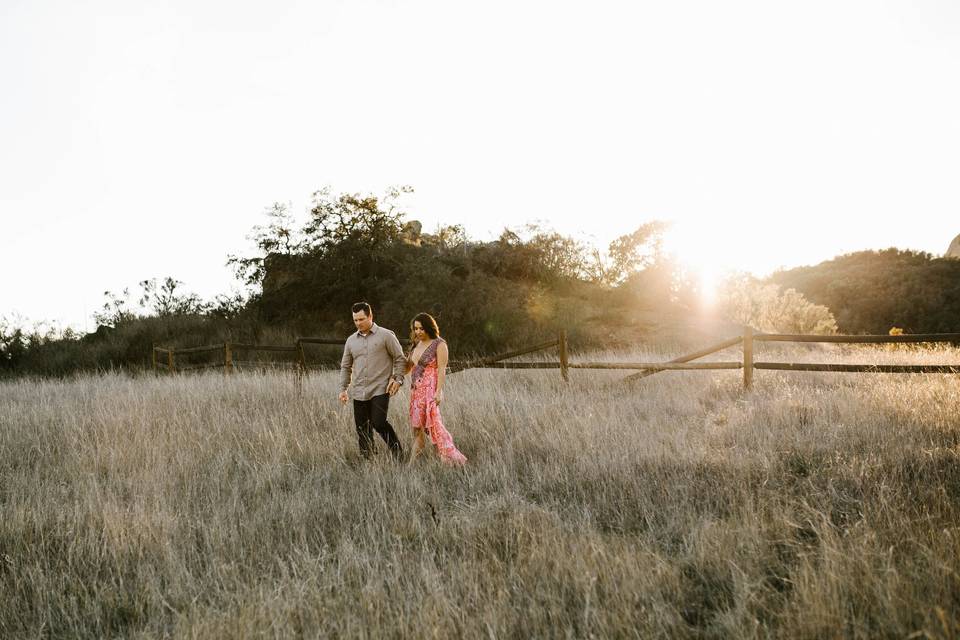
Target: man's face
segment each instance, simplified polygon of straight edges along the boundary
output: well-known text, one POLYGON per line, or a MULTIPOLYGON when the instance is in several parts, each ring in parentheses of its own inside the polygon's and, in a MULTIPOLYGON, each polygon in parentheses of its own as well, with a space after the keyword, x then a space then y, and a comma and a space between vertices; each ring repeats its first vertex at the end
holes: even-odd
POLYGON ((361 311, 353 313, 353 321, 358 331, 362 333, 367 333, 371 329, 373 322, 372 314, 368 316, 362 309, 361 311))

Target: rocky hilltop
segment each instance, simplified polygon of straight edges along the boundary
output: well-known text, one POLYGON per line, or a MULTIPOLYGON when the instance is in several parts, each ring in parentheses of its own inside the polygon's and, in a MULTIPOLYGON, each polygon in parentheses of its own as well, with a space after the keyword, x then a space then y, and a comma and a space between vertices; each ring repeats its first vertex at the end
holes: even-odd
POLYGON ((960 235, 959 235, 953 239, 943 257, 952 258, 960 258, 960 235))

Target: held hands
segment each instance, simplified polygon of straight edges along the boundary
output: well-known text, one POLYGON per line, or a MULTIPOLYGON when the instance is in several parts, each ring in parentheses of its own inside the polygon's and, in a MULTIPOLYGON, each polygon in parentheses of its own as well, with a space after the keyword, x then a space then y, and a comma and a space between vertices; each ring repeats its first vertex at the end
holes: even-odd
POLYGON ((394 396, 399 389, 401 385, 395 380, 391 380, 387 388, 387 391, 390 396, 394 396))
POLYGON ((338 397, 339 401, 343 404, 346 404, 348 400, 348 395, 346 390, 342 391, 341 391, 338 397))

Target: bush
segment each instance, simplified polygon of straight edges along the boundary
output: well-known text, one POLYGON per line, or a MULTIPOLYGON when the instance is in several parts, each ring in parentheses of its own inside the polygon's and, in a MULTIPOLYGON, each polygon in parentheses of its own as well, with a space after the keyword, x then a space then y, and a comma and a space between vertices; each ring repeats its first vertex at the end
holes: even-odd
POLYGON ((837 322, 827 307, 811 303, 801 294, 792 288, 782 292, 779 285, 762 283, 750 277, 740 277, 728 280, 724 286, 719 297, 721 313, 731 321, 750 326, 761 331, 776 333, 822 334, 833 334, 837 332, 837 322))

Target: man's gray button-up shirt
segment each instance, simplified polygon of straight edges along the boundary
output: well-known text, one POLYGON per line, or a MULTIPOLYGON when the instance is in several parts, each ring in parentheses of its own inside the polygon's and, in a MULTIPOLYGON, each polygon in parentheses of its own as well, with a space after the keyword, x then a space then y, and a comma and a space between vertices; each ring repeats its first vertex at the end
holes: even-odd
POLYGON ((391 378, 403 382, 405 366, 405 356, 395 333, 374 323, 367 334, 362 334, 358 331, 350 335, 345 344, 340 371, 340 391, 349 389, 349 396, 355 400, 365 401, 373 397, 387 393, 387 387, 391 378))

